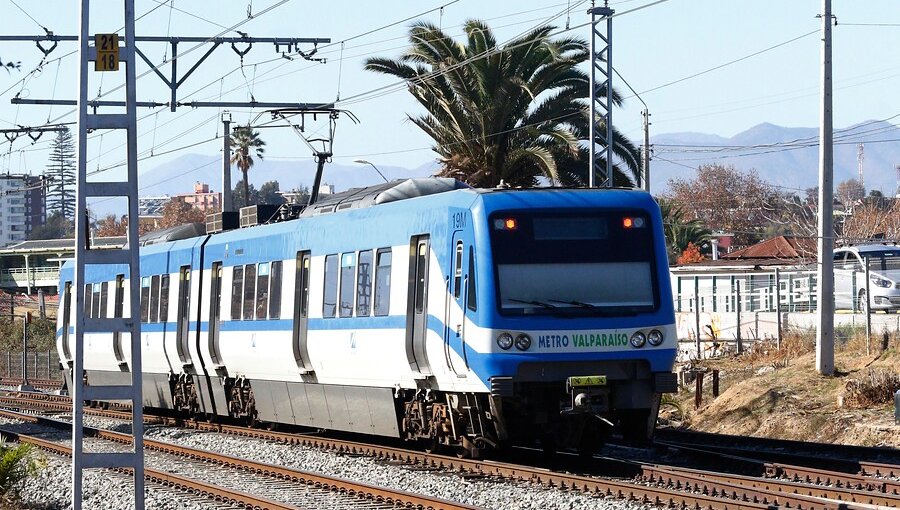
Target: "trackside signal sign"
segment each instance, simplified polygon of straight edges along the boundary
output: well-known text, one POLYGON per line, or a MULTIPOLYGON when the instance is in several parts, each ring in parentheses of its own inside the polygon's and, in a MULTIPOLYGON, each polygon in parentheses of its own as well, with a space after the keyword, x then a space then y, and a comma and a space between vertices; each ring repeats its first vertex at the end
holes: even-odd
POLYGON ((95 34, 94 40, 96 52, 95 67, 95 71, 104 72, 115 71, 119 71, 119 36, 115 33, 107 34, 95 34))

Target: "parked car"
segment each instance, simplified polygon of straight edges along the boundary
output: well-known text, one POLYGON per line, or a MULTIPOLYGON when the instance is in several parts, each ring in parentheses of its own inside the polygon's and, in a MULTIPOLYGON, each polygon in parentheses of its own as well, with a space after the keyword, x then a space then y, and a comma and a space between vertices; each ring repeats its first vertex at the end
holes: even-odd
POLYGON ((874 310, 894 311, 900 308, 900 246, 879 244, 842 247, 834 250, 835 309, 851 309, 857 311, 865 311, 867 304, 874 310), (869 266, 869 284, 870 300, 866 300, 865 264, 869 266))

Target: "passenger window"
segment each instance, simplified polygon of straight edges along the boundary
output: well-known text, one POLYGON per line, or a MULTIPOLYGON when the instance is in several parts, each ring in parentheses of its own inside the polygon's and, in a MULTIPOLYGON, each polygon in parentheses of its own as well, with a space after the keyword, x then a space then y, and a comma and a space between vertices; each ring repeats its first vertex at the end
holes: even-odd
POLYGON ((477 311, 476 287, 475 268, 475 260, 474 247, 470 245, 469 250, 468 275, 467 297, 466 298, 468 310, 477 311))
POLYGON ((340 317, 352 317, 353 313, 354 285, 354 277, 356 270, 356 254, 352 252, 342 254, 340 277, 340 317))
POLYGON ((92 316, 96 318, 102 318, 100 305, 101 295, 101 285, 102 284, 98 283, 93 284, 93 289, 92 316))
POLYGON ((363 317, 370 315, 372 293, 373 259, 373 254, 371 250, 359 252, 357 279, 357 305, 356 316, 363 317))
POLYGON ((108 301, 108 282, 102 282, 100 285, 100 307, 99 305, 100 313, 99 318, 106 318, 107 314, 106 310, 108 301))
POLYGON ((253 264, 248 264, 244 266, 245 275, 244 280, 243 309, 243 320, 253 320, 255 307, 254 304, 256 276, 256 266, 253 264))
POLYGON ((389 314, 390 294, 391 270, 392 252, 388 249, 380 249, 377 253, 375 280, 374 307, 374 314, 377 316, 385 316, 389 314))
POLYGON ((231 316, 232 320, 241 320, 242 301, 243 291, 243 277, 244 273, 243 266, 235 266, 233 269, 232 295, 231 306, 231 316))
POLYGON ((159 303, 159 322, 168 322, 168 312, 169 294, 170 276, 167 274, 161 276, 159 303))
POLYGON ((84 317, 88 318, 92 317, 91 313, 92 307, 92 284, 85 284, 84 291, 84 317))
POLYGON ((324 293, 323 296, 323 317, 332 318, 336 315, 338 272, 338 260, 337 255, 326 255, 325 260, 324 293))
POLYGON ((140 298, 141 308, 141 322, 147 323, 149 316, 149 306, 150 284, 150 277, 143 277, 141 280, 141 294, 140 298))
POLYGON ((453 294, 454 298, 459 298, 461 292, 462 274, 463 252, 463 242, 457 240, 455 252, 454 275, 453 294))
POLYGON ((415 293, 415 310, 418 312, 424 312, 425 294, 427 273, 428 255, 428 246, 427 241, 419 241, 417 249, 415 293))
POLYGON ((256 319, 266 319, 267 315, 269 292, 269 263, 260 263, 258 266, 256 288, 256 319))
POLYGON ((269 306, 269 319, 276 319, 280 318, 281 298, 282 274, 282 261, 275 261, 271 263, 269 306))
POLYGON ((149 322, 153 323, 158 322, 159 318, 158 312, 159 310, 159 275, 155 275, 151 277, 150 297, 150 301, 149 322))

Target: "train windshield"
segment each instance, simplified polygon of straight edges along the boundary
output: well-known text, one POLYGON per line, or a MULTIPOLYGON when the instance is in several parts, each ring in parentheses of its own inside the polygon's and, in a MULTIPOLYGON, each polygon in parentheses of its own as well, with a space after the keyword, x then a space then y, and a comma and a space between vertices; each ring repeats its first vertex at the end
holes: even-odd
POLYGON ((629 315, 656 310, 659 302, 655 274, 653 235, 648 214, 642 211, 608 211, 586 212, 582 210, 575 213, 532 211, 512 211, 495 213, 490 220, 499 310, 503 315, 629 315))

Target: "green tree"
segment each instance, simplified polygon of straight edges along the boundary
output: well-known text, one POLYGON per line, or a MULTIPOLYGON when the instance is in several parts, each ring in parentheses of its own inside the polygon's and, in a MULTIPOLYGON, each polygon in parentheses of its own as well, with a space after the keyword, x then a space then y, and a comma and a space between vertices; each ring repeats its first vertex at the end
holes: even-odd
POLYGON ((697 219, 688 219, 687 214, 682 206, 672 200, 658 199, 661 211, 665 236, 670 263, 677 260, 691 245, 699 247, 708 242, 711 237, 711 231, 703 226, 702 222, 697 219))
POLYGON ((48 211, 60 212, 67 220, 74 220, 75 210, 75 142, 69 129, 64 127, 51 142, 51 150, 44 176, 50 180, 50 184, 47 190, 47 207, 48 211))
MULTIPOLYGON (((410 92, 427 111, 425 115, 408 115, 409 119, 433 139, 442 166, 441 175, 459 178, 474 186, 493 187, 502 181, 515 186, 534 186, 542 177, 564 185, 582 185, 588 182, 589 94, 589 76, 578 67, 590 58, 587 42, 576 38, 550 39, 555 27, 546 26, 536 29, 500 47, 492 31, 483 21, 471 20, 465 23, 466 44, 457 42, 438 27, 428 22, 417 22, 411 27, 409 37, 411 46, 399 59, 371 58, 365 64, 366 69, 406 80, 410 92)), ((613 147, 617 160, 614 181, 617 185, 630 184, 639 167, 639 153, 635 146, 616 130, 613 147)), ((618 106, 622 99, 614 92, 613 102, 618 106)))
POLYGON ((245 181, 243 179, 237 183, 232 191, 232 199, 233 207, 238 210, 242 207, 256 203, 259 203, 259 192, 252 184, 246 185, 245 181), (249 193, 249 201, 245 198, 247 193, 249 193))
MULTIPOLYGON (((235 148, 231 157, 231 163, 237 165, 242 173, 243 179, 244 197, 252 196, 249 191, 248 171, 254 164, 254 156, 262 161, 265 150, 265 142, 259 138, 259 132, 255 130, 248 124, 247 126, 240 126, 235 128, 233 132, 232 141, 235 148)), ((250 205, 256 202, 252 201, 245 204, 250 205)))
POLYGON ((59 211, 54 211, 48 217, 45 223, 34 228, 29 236, 29 240, 61 239, 73 237, 74 233, 74 221, 68 219, 59 211))
POLYGON ((265 183, 260 187, 258 195, 258 203, 266 204, 279 205, 285 203, 285 199, 280 193, 280 183, 275 179, 274 181, 269 181, 265 183))

